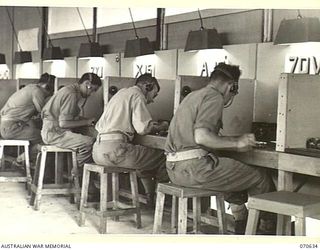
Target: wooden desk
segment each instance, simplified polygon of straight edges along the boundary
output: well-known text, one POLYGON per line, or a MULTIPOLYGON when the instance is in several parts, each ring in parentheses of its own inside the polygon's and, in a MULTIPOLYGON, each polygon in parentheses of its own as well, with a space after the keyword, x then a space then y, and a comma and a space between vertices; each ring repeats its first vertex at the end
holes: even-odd
MULTIPOLYGON (((273 150, 261 148, 256 148, 249 152, 242 153, 230 151, 221 151, 219 156, 233 158, 246 164, 278 170, 278 180, 277 189, 280 190, 293 191, 293 174, 296 173, 320 177, 320 158, 287 153, 279 152, 273 150)), ((149 135, 144 136, 138 136, 135 139, 135 143, 153 148, 164 149, 164 146, 166 138, 164 137, 149 135)), ((289 221, 290 217, 284 216, 278 216, 278 230, 284 231, 288 234, 290 234, 289 221)))

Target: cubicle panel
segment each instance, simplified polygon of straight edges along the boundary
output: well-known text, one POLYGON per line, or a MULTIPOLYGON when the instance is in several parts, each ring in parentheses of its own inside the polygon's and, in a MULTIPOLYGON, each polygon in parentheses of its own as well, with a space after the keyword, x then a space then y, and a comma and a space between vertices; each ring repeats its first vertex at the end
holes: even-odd
POLYGON ((83 111, 82 115, 87 118, 94 118, 96 122, 99 119, 103 112, 103 106, 104 108, 103 101, 103 87, 100 87, 97 91, 92 93, 87 99, 85 106, 83 107, 83 111))
POLYGON ((191 76, 183 75, 182 75, 177 77, 175 85, 174 109, 174 113, 175 112, 183 98, 193 91, 200 89, 204 87, 208 84, 209 80, 209 78, 207 77, 191 76))
MULTIPOLYGON (((147 106, 154 120, 171 120, 173 114, 174 92, 174 81, 172 80, 158 79, 160 87, 160 91, 158 95, 154 100, 154 103, 150 104, 147 106)), ((105 97, 105 104, 111 99, 114 94, 122 88, 126 88, 130 87, 134 85, 136 80, 135 78, 123 77, 107 77, 104 85, 106 90, 105 91, 106 96, 105 97)))
POLYGON ((246 133, 250 133, 252 130, 253 115, 254 105, 254 96, 255 80, 249 79, 239 79, 239 94, 235 96, 232 105, 229 107, 224 109, 223 114, 223 129, 220 131, 223 135, 232 136, 240 135, 246 133))
POLYGON ((5 104, 10 96, 16 91, 17 81, 18 80, 14 80, 2 79, 4 80, 0 80, 0 111, 5 104))
POLYGON ((39 79, 33 78, 20 78, 17 80, 16 89, 17 91, 22 88, 29 84, 34 84, 38 83, 39 79))
POLYGON ((279 86, 278 103, 279 104, 278 109, 277 143, 276 150, 283 151, 288 148, 306 148, 306 140, 311 137, 320 137, 320 128, 319 123, 320 111, 319 107, 320 85, 320 75, 294 74, 284 74, 281 74, 279 86))
MULTIPOLYGON (((223 113, 223 130, 220 132, 224 135, 238 135, 251 132, 252 123, 253 119, 253 115, 254 93, 255 81, 250 79, 239 79, 239 94, 235 97, 233 102, 231 106, 225 109, 223 113)), ((175 88, 175 96, 174 111, 176 111, 179 105, 183 98, 193 91, 198 90, 206 86, 209 82, 209 78, 205 77, 191 76, 178 76, 176 81, 175 88)))
POLYGON ((165 120, 169 121, 171 120, 173 116, 174 98, 174 93, 175 81, 173 80, 168 80, 160 79, 158 80, 160 87, 160 92, 159 92, 157 97, 154 99, 154 103, 152 103, 147 106, 154 120, 165 120))
POLYGON ((125 77, 107 77, 105 81, 105 95, 106 93, 105 100, 105 104, 111 99, 113 95, 117 93, 120 89, 130 87, 134 85, 136 80, 135 78, 125 77))
POLYGON ((78 79, 76 78, 56 78, 55 83, 55 88, 54 92, 56 93, 59 89, 67 85, 72 84, 78 82, 78 79))

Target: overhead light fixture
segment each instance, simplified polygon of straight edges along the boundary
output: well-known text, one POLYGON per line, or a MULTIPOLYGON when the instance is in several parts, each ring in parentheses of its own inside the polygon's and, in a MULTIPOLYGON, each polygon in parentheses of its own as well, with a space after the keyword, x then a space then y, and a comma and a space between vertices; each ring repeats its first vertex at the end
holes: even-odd
POLYGON ((286 45, 294 43, 313 42, 320 42, 320 23, 319 19, 314 17, 303 18, 298 10, 298 17, 295 19, 282 20, 279 27, 276 37, 273 44, 286 45))
MULTIPOLYGON (((102 49, 99 43, 95 42, 95 35, 94 36, 92 42, 91 40, 87 30, 84 24, 79 8, 76 8, 78 12, 80 18, 84 29, 86 33, 88 39, 88 43, 81 43, 78 55, 79 58, 99 57, 103 57, 102 49)), ((94 28, 93 26, 94 33, 95 34, 96 26, 94 21, 94 28)), ((96 17, 96 13, 95 15, 96 9, 95 7, 94 10, 94 20, 96 17)))
POLYGON ((133 26, 136 38, 131 40, 127 40, 126 42, 124 56, 126 58, 130 57, 134 57, 151 54, 154 54, 154 50, 152 46, 147 37, 143 38, 139 38, 137 34, 136 28, 134 22, 131 11, 130 7, 129 10, 129 11, 133 26))
POLYGON ((184 51, 190 51, 208 49, 222 49, 223 47, 221 42, 220 37, 216 29, 215 28, 211 29, 206 29, 203 27, 203 23, 201 15, 199 8, 198 11, 201 24, 200 30, 195 31, 191 31, 189 32, 187 40, 184 51))
POLYGON ((30 51, 23 51, 19 42, 18 37, 16 31, 14 27, 14 25, 9 12, 8 7, 6 7, 6 11, 8 15, 13 31, 18 45, 19 51, 16 51, 15 54, 13 62, 15 64, 20 64, 30 62, 32 62, 32 55, 30 51))
POLYGON ((43 60, 63 60, 64 58, 64 56, 63 55, 60 47, 50 47, 48 48, 44 48, 43 54, 42 57, 43 60))
POLYGON ((6 64, 5 55, 1 53, 0 54, 0 66, 2 64, 6 64))
POLYGON ((103 56, 101 47, 99 44, 99 43, 94 42, 91 42, 87 43, 81 43, 79 51, 78 57, 82 58, 87 57, 101 57, 103 56))
POLYGON ((38 13, 43 25, 44 31, 48 39, 49 45, 49 47, 43 49, 42 58, 43 61, 59 60, 63 60, 64 58, 63 54, 60 47, 54 47, 51 40, 47 30, 47 26, 44 21, 41 14, 40 9, 38 6, 37 11, 38 9, 38 13))
POLYGON ((15 52, 15 54, 13 62, 15 64, 21 64, 29 62, 32 62, 32 56, 30 51, 19 51, 15 52))

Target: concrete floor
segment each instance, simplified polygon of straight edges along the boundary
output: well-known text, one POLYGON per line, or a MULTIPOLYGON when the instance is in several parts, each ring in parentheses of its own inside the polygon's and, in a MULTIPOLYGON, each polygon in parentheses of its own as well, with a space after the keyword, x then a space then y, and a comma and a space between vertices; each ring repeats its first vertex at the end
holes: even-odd
MULTIPOLYGON (((0 234, 2 237, 7 236, 15 236, 32 234, 39 235, 94 235, 98 234, 98 220, 96 216, 88 216, 84 227, 78 227, 79 213, 75 205, 69 202, 69 198, 65 196, 47 195, 42 198, 39 211, 35 211, 29 204, 29 199, 24 183, 0 183, 0 234)), ((116 222, 109 218, 107 224, 107 234, 152 234, 154 210, 146 209, 142 204, 142 229, 136 229, 133 215, 125 216, 120 217, 120 221, 116 222)), ((163 230, 164 233, 170 233, 169 228, 170 214, 164 213, 163 230)), ((213 227, 203 225, 203 231, 207 234, 217 234, 217 229, 213 227)))

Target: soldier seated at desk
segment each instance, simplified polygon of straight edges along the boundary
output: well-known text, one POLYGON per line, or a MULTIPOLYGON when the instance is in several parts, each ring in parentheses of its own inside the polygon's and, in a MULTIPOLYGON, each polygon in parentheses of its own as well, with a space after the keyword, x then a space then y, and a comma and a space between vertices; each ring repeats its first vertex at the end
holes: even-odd
MULTIPOLYGON (((221 63, 214 68, 207 86, 191 93, 185 98, 179 106, 171 122, 165 146, 167 157, 166 167, 171 181, 176 184, 187 187, 209 189, 217 191, 225 192, 226 200, 230 202, 231 209, 235 220, 235 230, 236 234, 244 234, 247 217, 247 210, 245 204, 247 200, 247 194, 252 195, 273 191, 274 187, 271 179, 262 169, 249 166, 230 158, 218 158, 214 151, 219 149, 226 150, 234 150, 242 152, 250 150, 255 144, 255 138, 253 134, 245 134, 238 137, 218 135, 222 125, 222 115, 224 107, 231 105, 234 97, 238 92, 238 82, 240 75, 240 67, 221 63)), ((274 216, 266 213, 261 213, 261 217, 266 221, 272 221, 272 231, 275 229, 274 216)), ((261 222, 260 226, 266 223, 261 222)), ((265 234, 269 232, 261 232, 265 234)))
POLYGON ((146 104, 151 103, 158 93, 160 89, 158 82, 151 74, 142 74, 136 81, 135 86, 121 89, 116 95, 114 95, 107 105, 102 115, 96 125, 96 129, 99 133, 96 141, 93 147, 93 158, 96 163, 101 165, 125 167, 137 169, 137 173, 140 178, 148 198, 148 204, 152 206, 154 202, 155 183, 169 181, 165 167, 165 156, 163 151, 146 147, 141 145, 136 145, 132 144, 133 137, 136 133, 142 135, 164 130, 168 129, 168 122, 154 122, 147 108, 146 104))
MULTIPOLYGON (((29 140, 31 145, 30 150, 30 161, 34 163, 37 153, 37 144, 42 142, 40 133, 41 125, 40 113, 48 98, 53 94, 54 88, 55 76, 44 72, 41 76, 37 84, 29 84, 16 92, 10 97, 0 112, 1 120, 1 135, 3 139, 29 140)), ((20 166, 24 159, 24 153, 18 156, 14 164, 20 166)))

